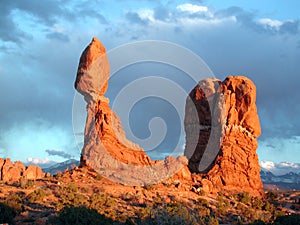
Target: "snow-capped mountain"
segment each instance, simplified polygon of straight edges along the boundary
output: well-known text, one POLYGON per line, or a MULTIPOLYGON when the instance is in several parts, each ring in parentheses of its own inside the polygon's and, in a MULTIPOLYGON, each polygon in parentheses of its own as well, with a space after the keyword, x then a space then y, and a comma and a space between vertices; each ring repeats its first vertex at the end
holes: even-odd
POLYGON ((69 159, 69 160, 59 163, 53 165, 47 168, 44 168, 43 170, 44 172, 48 172, 52 175, 56 174, 58 172, 64 172, 67 168, 70 169, 72 168, 72 165, 78 166, 80 162, 77 160, 73 159, 69 159))
POLYGON ((288 162, 276 163, 268 161, 264 161, 260 163, 261 167, 261 171, 260 175, 262 180, 265 185, 270 185, 270 184, 279 189, 288 190, 294 190, 292 189, 300 190, 300 163, 292 163, 288 162))

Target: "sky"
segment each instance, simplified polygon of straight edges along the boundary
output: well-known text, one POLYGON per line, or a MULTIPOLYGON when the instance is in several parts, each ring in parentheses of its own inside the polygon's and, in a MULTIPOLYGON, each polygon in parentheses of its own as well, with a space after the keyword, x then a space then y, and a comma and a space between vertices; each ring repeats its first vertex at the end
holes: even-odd
MULTIPOLYGON (((300 2, 296 0, 239 0, 193 0, 187 1, 165 0, 113 0, 109 1, 31 0, 0 0, 0 151, 1 157, 9 157, 15 160, 45 164, 62 161, 71 158, 79 158, 80 146, 74 137, 72 121, 73 100, 75 95, 74 84, 79 58, 82 52, 94 36, 98 37, 109 51, 119 46, 138 41, 154 40, 171 42, 190 50, 200 57, 208 66, 216 77, 221 80, 230 75, 244 75, 253 80, 257 87, 257 104, 262 130, 262 134, 259 139, 258 153, 260 161, 279 163, 283 162, 300 163, 300 95, 298 89, 300 81, 300 2)), ((133 133, 142 140, 149 136, 149 121, 154 117, 163 119, 167 129, 166 140, 157 146, 155 151, 148 153, 153 157, 160 157, 168 155, 170 150, 178 143, 184 147, 184 137, 180 135, 180 129, 173 122, 180 120, 174 108, 168 102, 154 98, 146 98, 134 106, 129 122, 133 133)), ((193 85, 190 80, 177 78, 184 76, 182 71, 163 65, 145 63, 126 67, 119 71, 110 82, 110 87, 106 95, 113 101, 121 89, 121 85, 128 84, 138 77, 159 74, 166 74, 188 91, 193 85)))

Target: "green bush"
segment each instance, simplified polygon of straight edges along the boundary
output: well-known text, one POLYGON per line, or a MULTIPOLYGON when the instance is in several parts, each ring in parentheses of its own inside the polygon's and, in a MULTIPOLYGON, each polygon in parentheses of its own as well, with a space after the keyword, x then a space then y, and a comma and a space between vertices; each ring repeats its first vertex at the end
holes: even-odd
POLYGON ((217 198, 217 202, 216 206, 217 210, 217 214, 220 216, 225 216, 229 208, 230 204, 228 200, 224 197, 222 196, 218 196, 217 198))
POLYGON ((213 216, 208 216, 200 218, 199 222, 198 223, 198 224, 203 225, 219 225, 219 222, 217 218, 213 216))
POLYGON ((191 214, 187 208, 176 202, 177 203, 174 203, 168 204, 161 208, 157 208, 152 211, 150 216, 148 217, 140 223, 138 224, 149 225, 181 225, 179 224, 186 225, 198 225, 198 223, 195 217, 191 214))
POLYGON ((252 200, 252 207, 255 209, 261 210, 264 205, 264 203, 261 199, 255 198, 252 200))
POLYGON ((266 223, 260 220, 256 220, 258 221, 254 221, 253 223, 250 224, 253 225, 266 225, 266 223))
POLYGON ((23 211, 23 199, 20 197, 25 193, 15 193, 11 192, 6 198, 3 202, 5 204, 11 208, 15 210, 16 213, 19 213, 23 211))
POLYGON ((107 225, 114 224, 114 221, 113 221, 98 213, 96 210, 87 208, 84 206, 80 206, 78 207, 66 207, 62 210, 60 212, 58 216, 49 219, 49 223, 47 224, 56 225, 107 225))
POLYGON ((78 206, 87 204, 87 198, 83 195, 79 193, 78 194, 78 189, 74 184, 70 183, 68 186, 60 187, 59 188, 56 192, 55 195, 59 198, 59 202, 57 203, 57 207, 60 208, 64 207, 65 206, 78 206))
POLYGON ((275 221, 274 224, 275 225, 295 225, 300 223, 300 215, 298 214, 292 214, 294 215, 282 216, 278 216, 275 221))
POLYGON ((14 209, 5 204, 1 202, 0 203, 0 223, 13 223, 13 220, 16 215, 16 213, 14 209))
POLYGON ((107 194, 103 193, 99 194, 95 194, 91 196, 90 203, 90 207, 94 209, 100 211, 98 210, 109 208, 107 207, 112 207, 116 205, 117 205, 117 203, 115 199, 111 197, 107 194))
POLYGON ((19 181, 19 184, 20 188, 26 189, 34 187, 35 183, 33 180, 29 180, 23 177, 21 177, 19 181))
POLYGON ((263 207, 263 210, 267 211, 271 213, 274 213, 275 209, 274 205, 268 202, 267 201, 263 207))
POLYGON ((199 198, 197 202, 197 204, 204 207, 209 208, 209 203, 206 199, 200 198, 199 198))
POLYGON ((242 192, 244 193, 239 193, 238 195, 238 199, 241 203, 248 204, 251 202, 251 198, 248 192, 242 192))
POLYGON ((32 202, 42 201, 43 199, 46 195, 46 194, 43 189, 38 189, 32 192, 32 193, 28 195, 28 199, 31 203, 32 202))
POLYGON ((269 201, 274 201, 277 197, 278 199, 278 194, 274 192, 270 191, 268 192, 267 192, 265 196, 269 201))

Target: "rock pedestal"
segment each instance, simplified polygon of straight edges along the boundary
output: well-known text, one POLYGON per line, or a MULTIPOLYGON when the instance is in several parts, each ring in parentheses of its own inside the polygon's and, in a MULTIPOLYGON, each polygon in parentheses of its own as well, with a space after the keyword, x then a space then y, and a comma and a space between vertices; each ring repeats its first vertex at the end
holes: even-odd
POLYGON ((137 144, 133 143, 127 139, 121 126, 119 118, 109 106, 109 99, 103 96, 108 87, 109 71, 109 64, 105 48, 97 38, 93 38, 92 42, 87 47, 82 54, 80 60, 75 85, 76 90, 83 95, 87 104, 87 118, 85 132, 84 147, 82 151, 81 164, 85 164, 95 169, 102 167, 113 167, 120 162, 128 164, 146 165, 153 164, 153 162, 137 144))
POLYGON ((92 42, 89 44, 82 54, 80 60, 75 85, 76 90, 83 95, 87 105, 87 117, 84 135, 84 145, 81 156, 81 166, 86 166, 91 168, 106 177, 122 184, 138 186, 139 185, 145 185, 161 181, 171 176, 187 165, 187 161, 180 157, 176 159, 172 157, 168 157, 163 161, 153 161, 146 154, 143 149, 136 144, 128 140, 122 127, 119 118, 109 105, 109 99, 104 96, 108 86, 109 72, 109 64, 105 48, 97 38, 93 38, 92 42))

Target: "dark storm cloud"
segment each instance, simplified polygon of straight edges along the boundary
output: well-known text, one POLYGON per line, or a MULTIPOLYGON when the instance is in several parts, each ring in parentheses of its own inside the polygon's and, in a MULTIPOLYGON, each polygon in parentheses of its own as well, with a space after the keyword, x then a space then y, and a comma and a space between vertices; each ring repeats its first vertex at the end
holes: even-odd
MULTIPOLYGON (((257 87, 257 101, 262 127, 261 141, 272 137, 280 137, 288 139, 300 134, 300 105, 300 96, 297 91, 300 80, 299 74, 300 68, 299 60, 300 56, 299 20, 284 21, 275 29, 259 22, 259 13, 254 11, 247 11, 238 7, 233 7, 215 12, 211 12, 211 17, 203 15, 189 15, 185 12, 179 12, 176 7, 170 8, 155 4, 152 9, 155 21, 151 21, 141 17, 139 13, 134 11, 124 14, 125 18, 121 26, 117 23, 112 24, 106 29, 93 31, 93 35, 98 36, 108 49, 128 42, 133 38, 138 40, 147 39, 154 39, 174 42, 190 49, 205 60, 217 77, 222 80, 229 75, 244 75, 250 77, 255 83, 257 87)), ((0 40, 18 43, 25 42, 27 49, 9 54, 9 47, 4 45, 0 47, 7 53, 1 60, 0 69, 0 100, 1 108, 6 109, 0 111, 0 129, 3 133, 13 124, 23 124, 23 121, 29 121, 33 118, 39 118, 72 133, 71 120, 72 100, 74 93, 73 85, 80 54, 89 42, 92 28, 88 26, 91 19, 96 20, 104 27, 109 21, 97 10, 104 3, 79 4, 68 1, 34 1, 28 5, 28 1, 0 1, 0 40), (30 34, 17 25, 12 16, 13 9, 18 13, 25 13, 31 16, 33 20, 46 26, 42 32, 48 39, 38 38, 38 42, 26 41, 30 34), (71 33, 61 33, 51 29, 53 25, 61 20, 70 21, 75 30, 71 33), (77 26, 77 22, 88 24, 84 28, 77 26)), ((137 135, 149 131, 137 124, 135 128, 137 135)), ((170 130, 175 131, 170 121, 174 121, 176 116, 170 115, 166 120, 171 126, 170 130)), ((123 87, 117 84, 108 88, 118 90, 123 87)), ((159 109, 165 109, 163 104, 157 103, 159 109)), ((163 145, 164 151, 169 149, 171 145, 163 145)), ((128 73, 118 80, 125 79, 132 73, 128 73)), ((143 107, 136 109, 143 115, 143 107)), ((156 110, 150 106, 146 110, 156 110)), ((194 0, 195 4, 201 2, 194 0)), ((50 149, 57 147, 46 147, 50 149)))
POLYGON ((93 9, 84 9, 80 10, 78 14, 85 18, 91 18, 89 17, 95 18, 101 23, 103 24, 107 24, 108 22, 104 16, 97 11, 93 9))
MULTIPOLYGON (((91 8, 93 4, 85 4, 81 1, 81 6, 72 4, 70 1, 54 0, 46 0, 42 1, 38 0, 25 0, 23 1, 0 1, 0 12, 1 16, 0 25, 1 28, 0 33, 0 40, 7 42, 8 41, 10 42, 21 43, 23 38, 30 38, 30 33, 26 31, 22 30, 18 23, 19 21, 15 21, 14 18, 13 13, 16 13, 20 15, 20 17, 29 16, 31 17, 32 22, 50 27, 62 19, 69 21, 73 21, 80 20, 84 18, 93 18, 97 19, 100 23, 108 23, 104 16, 95 9, 91 8)), ((46 36, 50 38, 51 37, 66 41, 66 35, 58 33, 51 33, 46 36)))
POLYGON ((155 8, 154 9, 154 18, 157 20, 165 21, 169 16, 169 11, 166 7, 162 6, 160 6, 155 8))
MULTIPOLYGON (((300 96, 296 91, 300 82, 300 78, 298 74, 300 70, 300 64, 295 62, 300 58, 299 45, 299 23, 297 19, 286 21, 278 21, 269 19, 270 24, 260 21, 260 12, 256 11, 247 11, 239 7, 232 7, 214 12, 209 15, 201 14, 201 20, 196 20, 200 17, 188 15, 187 12, 181 12, 175 9, 166 9, 157 7, 153 9, 154 15, 154 19, 161 21, 168 21, 170 29, 167 27, 161 28, 153 21, 149 22, 148 27, 148 38, 152 38, 176 42, 185 46, 191 49, 197 54, 202 57, 211 68, 217 77, 222 80, 229 75, 244 75, 249 77, 253 80, 257 87, 257 102, 262 128, 262 134, 259 140, 265 140, 273 137, 289 139, 295 136, 300 136, 300 120, 298 116, 300 112, 300 105, 295 103, 300 102, 300 96), (195 19, 195 23, 191 25, 184 21, 186 18, 195 19), (212 23, 206 26, 201 24, 203 19, 212 23), (214 23, 213 20, 220 20, 219 25, 214 23), (183 25, 178 26, 180 20, 182 20, 183 25), (165 15, 171 15, 169 18, 165 15)), ((138 37, 142 36, 136 30, 130 29, 130 23, 124 28, 128 34, 138 37)), ((123 38, 126 38, 126 33, 124 32, 123 38)), ((142 27, 143 23, 137 23, 142 27)))
POLYGON ((292 34, 296 35, 294 34, 299 34, 300 31, 299 20, 295 20, 297 21, 287 21, 283 23, 280 27, 280 32, 283 33, 288 33, 292 34))
POLYGON ((125 16, 127 20, 131 23, 132 23, 145 26, 146 24, 147 26, 149 22, 147 21, 149 20, 143 19, 141 18, 138 13, 134 12, 127 12, 125 16))
POLYGON ((55 150, 45 150, 46 154, 47 152, 49 156, 59 156, 63 158, 68 159, 72 158, 72 155, 69 154, 63 151, 55 150))
POLYGON ((70 40, 68 36, 68 35, 61 33, 57 32, 53 32, 46 35, 46 37, 50 39, 55 39, 59 40, 63 42, 68 42, 70 40))
POLYGON ((2 41, 7 41, 20 42, 22 37, 23 37, 26 35, 20 30, 18 28, 11 18, 11 8, 13 7, 12 2, 13 1, 0 1, 0 13, 1 17, 0 24, 1 29, 0 30, 0 39, 4 40, 2 41))
POLYGON ((267 144, 266 146, 270 148, 275 149, 277 147, 275 145, 271 144, 267 144))

